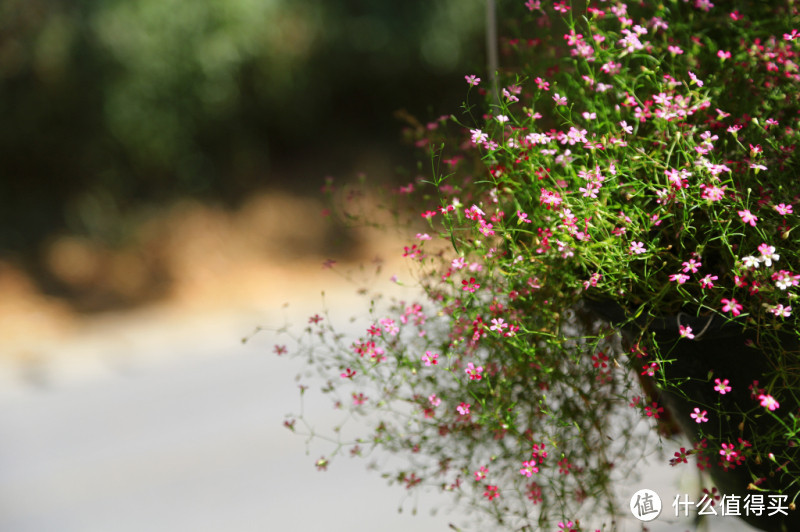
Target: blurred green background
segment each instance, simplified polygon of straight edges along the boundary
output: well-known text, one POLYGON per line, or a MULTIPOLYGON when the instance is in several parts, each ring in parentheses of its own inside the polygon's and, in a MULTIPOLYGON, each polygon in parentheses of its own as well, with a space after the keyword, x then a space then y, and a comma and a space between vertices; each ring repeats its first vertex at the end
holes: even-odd
POLYGON ((456 111, 466 92, 463 74, 484 70, 484 0, 127 0, 0 0, 0 253, 34 267, 45 246, 58 234, 80 235, 108 246, 124 245, 131 225, 177 199, 189 197, 234 208, 253 191, 281 187, 303 194, 315 193, 325 174, 352 172, 362 150, 376 151, 393 166, 407 164, 410 151, 400 140, 401 124, 392 114, 402 108, 424 120, 456 111))

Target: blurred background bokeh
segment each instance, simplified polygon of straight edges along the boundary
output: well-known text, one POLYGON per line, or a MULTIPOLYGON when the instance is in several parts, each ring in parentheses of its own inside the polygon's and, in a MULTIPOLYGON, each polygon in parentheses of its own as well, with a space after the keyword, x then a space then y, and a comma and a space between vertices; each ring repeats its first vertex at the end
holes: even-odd
MULTIPOLYGON (((411 148, 400 141, 401 111, 425 120, 456 111, 465 94, 464 73, 482 68, 485 3, 481 0, 402 1, 336 0, 1 0, 0 9, 0 256, 30 277, 40 291, 62 298, 79 311, 95 311, 134 305, 166 295, 182 273, 173 267, 176 249, 192 238, 189 218, 206 216, 209 225, 218 226, 226 214, 244 212, 228 222, 270 239, 264 212, 281 204, 285 193, 301 202, 286 210, 305 210, 299 220, 319 214, 305 199, 315 198, 326 174, 345 180, 361 172, 376 182, 407 178, 412 169, 411 148)), ((308 252, 309 239, 287 238, 283 252, 295 255, 308 252)), ((326 236, 324 253, 345 252, 346 243, 326 236)))

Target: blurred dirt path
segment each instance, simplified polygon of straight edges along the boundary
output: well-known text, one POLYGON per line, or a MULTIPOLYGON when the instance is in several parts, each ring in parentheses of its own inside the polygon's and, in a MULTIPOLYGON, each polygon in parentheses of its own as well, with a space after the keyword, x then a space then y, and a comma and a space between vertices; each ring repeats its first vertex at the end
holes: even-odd
POLYGON ((392 273, 408 272, 409 265, 402 257, 403 238, 370 230, 346 230, 321 214, 325 206, 320 200, 268 191, 255 196, 235 212, 187 201, 144 221, 136 228, 130 246, 116 250, 103 249, 93 242, 73 236, 56 239, 46 254, 48 271, 70 297, 66 299, 44 294, 22 269, 9 262, 0 262, 0 374, 17 374, 34 383, 42 381, 48 371, 80 371, 99 363, 116 363, 133 353, 142 353, 150 343, 188 337, 196 327, 213 327, 214 322, 243 319, 243 323, 258 323, 261 318, 272 316, 284 303, 321 305, 321 291, 343 295, 354 293, 362 285, 379 282, 386 286, 392 273), (105 308, 113 310, 81 312, 81 308, 105 308), (326 261, 337 260, 332 270, 326 261))

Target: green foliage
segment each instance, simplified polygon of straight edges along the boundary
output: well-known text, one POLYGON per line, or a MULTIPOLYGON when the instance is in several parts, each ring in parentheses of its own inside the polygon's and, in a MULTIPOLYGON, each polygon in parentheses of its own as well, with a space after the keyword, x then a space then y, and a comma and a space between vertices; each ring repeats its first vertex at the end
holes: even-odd
POLYGON ((327 156, 366 137, 371 142, 396 136, 391 112, 403 106, 422 112, 431 102, 428 90, 445 94, 459 85, 452 73, 477 54, 482 29, 480 1, 410 2, 291 0, 140 0, 88 0, 66 3, 53 0, 1 0, 0 5, 0 156, 4 162, 0 185, 0 249, 32 249, 51 232, 65 229, 112 242, 124 236, 123 219, 142 206, 189 195, 233 202, 257 187, 275 183, 269 168, 305 162, 311 153, 327 156), (98 211, 105 231, 96 230, 98 211), (101 205, 89 212, 86 205, 101 205))

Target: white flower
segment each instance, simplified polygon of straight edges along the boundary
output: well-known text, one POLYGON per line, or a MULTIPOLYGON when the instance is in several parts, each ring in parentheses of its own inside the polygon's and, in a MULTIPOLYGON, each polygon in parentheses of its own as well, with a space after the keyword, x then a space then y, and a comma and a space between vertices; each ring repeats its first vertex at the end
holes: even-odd
POLYGON ((756 269, 759 267, 760 261, 756 258, 752 256, 747 256, 743 258, 742 257, 742 262, 745 267, 749 269, 756 269))

